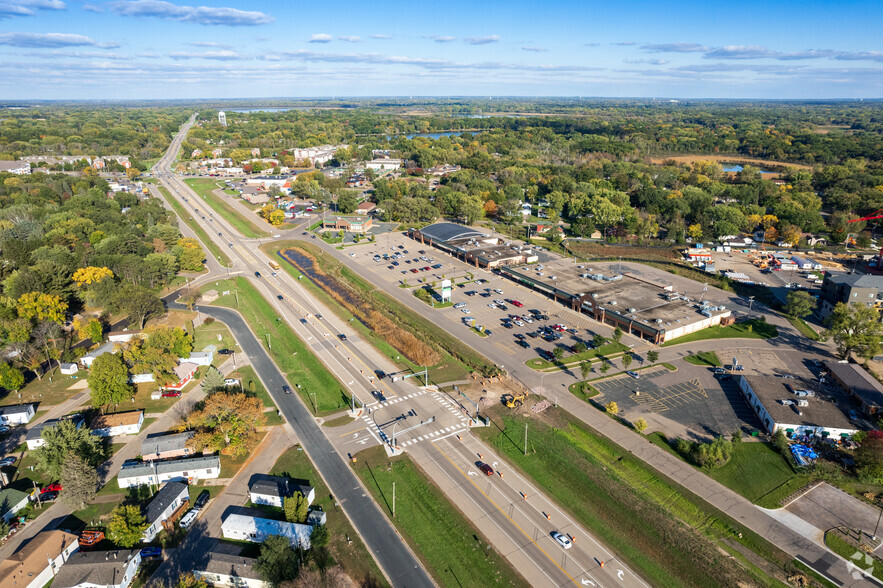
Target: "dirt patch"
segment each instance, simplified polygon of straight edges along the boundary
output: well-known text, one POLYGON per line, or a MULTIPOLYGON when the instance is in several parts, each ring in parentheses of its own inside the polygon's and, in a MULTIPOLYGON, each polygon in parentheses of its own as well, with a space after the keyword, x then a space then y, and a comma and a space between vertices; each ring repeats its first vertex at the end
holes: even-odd
POLYGON ((766 167, 774 167, 793 168, 811 171, 812 167, 804 164, 800 164, 754 158, 750 157, 694 154, 695 155, 676 155, 664 157, 653 157, 649 159, 651 163, 659 165, 666 161, 671 160, 679 163, 692 164, 698 161, 713 161, 721 163, 727 163, 748 164, 766 167))
POLYGON ((655 259, 669 261, 679 261, 683 258, 677 251, 669 247, 653 247, 610 245, 579 241, 568 240, 567 249, 581 257, 595 259, 602 258, 616 258, 645 259, 650 260, 655 259))
POLYGON ((552 403, 545 399, 544 399, 539 402, 533 405, 531 409, 534 413, 538 413, 542 412, 552 406, 552 403))

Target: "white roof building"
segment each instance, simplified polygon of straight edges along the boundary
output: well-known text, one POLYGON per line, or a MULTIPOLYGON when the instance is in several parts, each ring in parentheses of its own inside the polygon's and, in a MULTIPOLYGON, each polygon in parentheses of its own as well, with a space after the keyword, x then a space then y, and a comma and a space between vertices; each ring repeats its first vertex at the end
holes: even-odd
POLYGON ((395 170, 401 168, 403 164, 402 159, 375 159, 366 163, 366 168, 374 170, 395 170))
POLYGON ((31 173, 31 168, 29 163, 25 161, 0 161, 0 172, 6 172, 18 175, 27 175, 31 173))
POLYGON ((299 546, 303 549, 310 549, 310 537, 313 528, 309 525, 293 523, 262 518, 248 515, 234 514, 229 514, 222 524, 222 531, 224 538, 238 540, 261 543, 270 535, 277 535, 287 538, 293 547, 299 546))
POLYGON ((0 424, 10 424, 15 425, 28 423, 35 416, 35 409, 33 404, 20 404, 0 407, 0 424))
POLYGON ((123 464, 117 477, 120 488, 152 484, 157 484, 172 480, 194 482, 201 479, 219 478, 221 466, 219 456, 206 456, 183 459, 179 459, 157 462, 128 462, 123 464))

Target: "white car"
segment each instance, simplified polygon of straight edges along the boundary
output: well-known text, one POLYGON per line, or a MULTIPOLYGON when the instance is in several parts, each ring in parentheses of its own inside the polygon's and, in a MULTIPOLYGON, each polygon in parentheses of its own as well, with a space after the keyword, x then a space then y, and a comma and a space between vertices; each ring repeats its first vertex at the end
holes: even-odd
POLYGON ((494 302, 495 304, 500 305, 504 305, 505 303, 506 302, 500 299, 495 299, 494 302))
POLYGON ((524 322, 523 322, 520 320, 515 320, 514 323, 515 324, 520 327, 524 326, 524 322))
POLYGON ((466 303, 464 302, 460 302, 455 304, 452 306, 456 309, 460 309, 465 307, 466 305, 466 303))
POLYGON ((181 518, 179 524, 181 528, 186 529, 195 521, 198 516, 200 512, 198 509, 191 509, 181 518))
POLYGON ((530 324, 534 321, 531 318, 526 315, 525 314, 522 318, 523 321, 530 324))
POLYGON ((486 305, 488 306, 488 307, 493 309, 497 308, 497 305, 493 303, 490 303, 486 305))
POLYGON ((501 295, 503 294, 503 292, 502 290, 497 288, 492 291, 498 294, 501 295))
POLYGON ((551 536, 554 540, 566 550, 572 548, 572 542, 569 537, 559 532, 552 532, 551 536))
POLYGON ((461 312, 468 315, 469 314, 471 314, 471 310, 467 308, 463 308, 462 307, 461 312))

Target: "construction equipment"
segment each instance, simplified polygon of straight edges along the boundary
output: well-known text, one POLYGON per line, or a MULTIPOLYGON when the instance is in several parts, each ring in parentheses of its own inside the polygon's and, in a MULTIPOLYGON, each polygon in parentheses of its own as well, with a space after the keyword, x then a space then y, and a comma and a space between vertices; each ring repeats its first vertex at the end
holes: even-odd
POLYGON ((514 394, 505 394, 502 398, 503 401, 508 408, 520 408, 525 400, 529 394, 528 392, 524 392, 513 395, 514 394))

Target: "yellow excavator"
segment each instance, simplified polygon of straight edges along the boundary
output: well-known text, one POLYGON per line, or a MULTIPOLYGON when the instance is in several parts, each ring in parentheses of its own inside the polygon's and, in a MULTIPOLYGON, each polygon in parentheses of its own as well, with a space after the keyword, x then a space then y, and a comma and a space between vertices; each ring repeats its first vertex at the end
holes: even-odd
POLYGON ((508 408, 520 408, 523 404, 524 401, 529 394, 528 392, 523 392, 514 395, 510 394, 505 394, 502 399, 505 404, 508 408))

